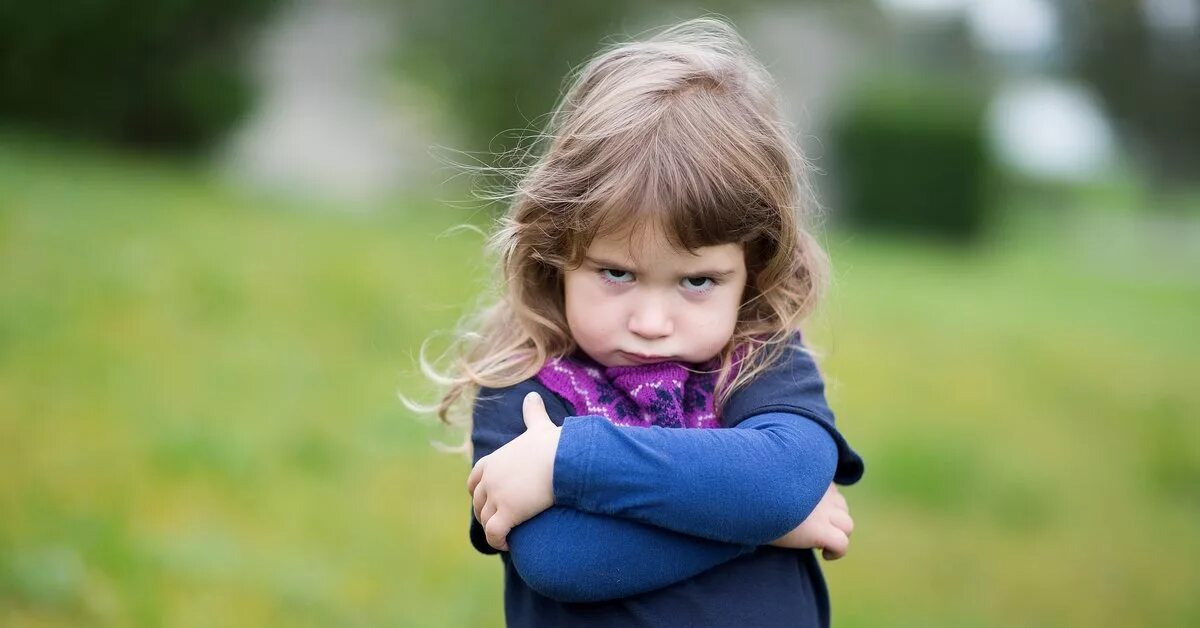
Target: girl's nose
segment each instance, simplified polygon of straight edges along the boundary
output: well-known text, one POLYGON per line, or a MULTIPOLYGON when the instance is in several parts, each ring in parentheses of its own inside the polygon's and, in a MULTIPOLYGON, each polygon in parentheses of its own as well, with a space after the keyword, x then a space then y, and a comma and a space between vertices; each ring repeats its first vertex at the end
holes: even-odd
POLYGON ((636 335, 651 340, 669 336, 673 330, 673 325, 667 309, 659 298, 645 299, 639 304, 630 317, 628 325, 630 331, 636 335))

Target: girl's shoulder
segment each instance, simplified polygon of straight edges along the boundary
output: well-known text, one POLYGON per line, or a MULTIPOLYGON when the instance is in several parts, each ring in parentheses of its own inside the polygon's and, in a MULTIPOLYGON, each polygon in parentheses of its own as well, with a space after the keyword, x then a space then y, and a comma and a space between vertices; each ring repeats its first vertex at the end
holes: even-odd
POLYGON ((772 365, 730 396, 722 414, 722 425, 732 427, 753 416, 769 413, 786 413, 804 416, 816 422, 830 434, 838 449, 838 463, 834 478, 835 482, 845 485, 854 484, 863 476, 865 466, 863 460, 850 446, 835 424, 834 414, 825 397, 825 384, 812 354, 798 342, 791 343, 780 361, 772 365))
POLYGON ((533 391, 541 396, 549 416, 556 425, 560 425, 568 413, 563 400, 534 377, 510 385, 502 387, 481 387, 475 398, 473 412, 473 423, 477 426, 482 423, 499 427, 507 426, 518 429, 518 433, 524 431, 522 411, 524 398, 533 391))
POLYGON ((525 432, 526 428, 523 415, 523 401, 528 393, 535 392, 541 395, 548 414, 554 423, 561 426, 567 414, 560 400, 533 378, 503 387, 482 387, 476 395, 473 408, 471 426, 472 457, 474 462, 525 432))
POLYGON ((789 343, 780 360, 758 374, 746 384, 731 394, 722 411, 722 425, 732 427, 753 415, 768 412, 786 412, 804 415, 830 424, 834 423, 834 414, 826 401, 824 380, 812 355, 803 345, 797 336, 795 341, 789 343))

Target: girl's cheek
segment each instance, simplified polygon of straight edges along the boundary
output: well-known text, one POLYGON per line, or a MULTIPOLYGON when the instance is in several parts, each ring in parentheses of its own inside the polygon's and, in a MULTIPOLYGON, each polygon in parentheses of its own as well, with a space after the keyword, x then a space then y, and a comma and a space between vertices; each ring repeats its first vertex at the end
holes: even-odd
POLYGON ((705 310, 704 325, 709 331, 714 343, 725 344, 733 332, 736 324, 740 301, 732 296, 726 294, 717 299, 705 310))
POLYGON ((583 302, 583 307, 593 311, 600 311, 613 312, 619 309, 622 299, 630 288, 623 285, 608 283, 601 279, 591 284, 583 302))
POLYGON ((579 285, 573 286, 569 295, 568 312, 573 334, 578 342, 590 345, 601 344, 610 337, 613 330, 620 322, 620 303, 609 290, 595 282, 585 282, 579 285))
POLYGON ((601 296, 599 296, 584 306, 586 316, 590 322, 589 327, 602 337, 609 338, 611 334, 622 322, 619 305, 611 300, 606 300, 601 296))

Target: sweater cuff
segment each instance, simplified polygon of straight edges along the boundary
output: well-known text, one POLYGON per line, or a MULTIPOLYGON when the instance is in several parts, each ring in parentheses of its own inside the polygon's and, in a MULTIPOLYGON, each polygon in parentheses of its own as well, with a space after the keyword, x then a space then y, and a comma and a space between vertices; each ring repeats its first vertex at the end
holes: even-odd
POLYGON ((602 417, 590 416, 564 418, 559 441, 555 456, 552 482, 555 504, 568 507, 577 507, 586 494, 586 486, 592 460, 592 451, 595 441, 593 434, 597 426, 597 421, 607 420, 602 417))

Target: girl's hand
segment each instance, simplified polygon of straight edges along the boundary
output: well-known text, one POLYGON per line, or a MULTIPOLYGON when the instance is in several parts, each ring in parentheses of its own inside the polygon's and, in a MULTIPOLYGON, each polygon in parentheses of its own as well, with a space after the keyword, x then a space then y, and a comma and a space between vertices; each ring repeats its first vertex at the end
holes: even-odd
POLYGON ((506 537, 512 528, 540 513, 553 505, 553 466, 561 431, 549 418, 540 395, 531 392, 524 398, 523 415, 527 431, 477 462, 468 477, 468 492, 473 495, 473 508, 476 519, 483 525, 488 543, 497 550, 507 551, 506 537))
POLYGON ((807 519, 794 529, 778 539, 769 544, 773 546, 796 549, 815 548, 823 548, 822 554, 825 560, 837 560, 847 553, 849 545, 849 537, 853 530, 853 521, 850 516, 847 502, 834 485, 831 483, 825 494, 807 519))

